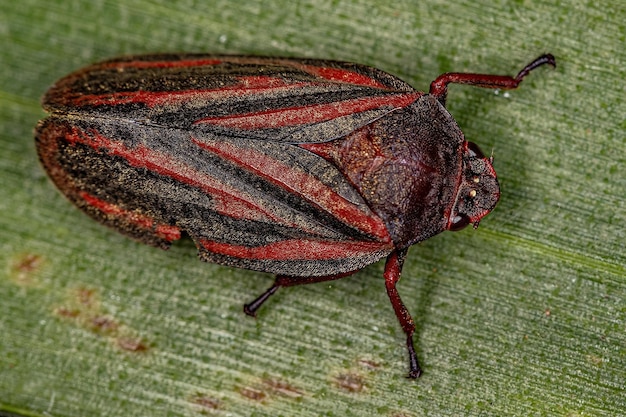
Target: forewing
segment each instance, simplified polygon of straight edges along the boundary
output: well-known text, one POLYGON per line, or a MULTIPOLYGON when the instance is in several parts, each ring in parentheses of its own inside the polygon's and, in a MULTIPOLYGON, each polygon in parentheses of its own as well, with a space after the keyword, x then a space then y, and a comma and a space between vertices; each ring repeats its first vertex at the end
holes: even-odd
POLYGON ((322 142, 342 137, 398 108, 404 107, 415 101, 421 94, 399 79, 385 72, 363 65, 331 61, 298 59, 183 54, 134 56, 107 61, 89 66, 58 81, 49 91, 44 99, 44 107, 49 111, 120 118, 148 125, 197 131, 208 135, 249 138, 296 143, 322 142))
POLYGON ((193 131, 146 125, 118 118, 92 118, 73 115, 55 115, 42 122, 37 129, 38 150, 43 164, 59 188, 79 207, 100 221, 146 243, 165 248, 184 231, 195 240, 203 260, 287 275, 326 275, 356 270, 386 255, 392 248, 391 241, 382 220, 376 217, 337 169, 323 159, 297 146, 279 142, 217 137, 193 131))

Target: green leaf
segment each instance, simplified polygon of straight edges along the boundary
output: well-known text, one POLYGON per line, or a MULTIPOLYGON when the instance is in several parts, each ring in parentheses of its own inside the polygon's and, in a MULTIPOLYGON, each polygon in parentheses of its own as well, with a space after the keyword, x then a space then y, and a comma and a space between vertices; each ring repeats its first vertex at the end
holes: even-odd
POLYGON ((626 410, 626 139, 626 13, 621 1, 590 2, 462 1, 210 1, 26 1, 5 3, 0 14, 0 298, 0 410, 31 416, 185 416, 189 415, 258 416, 616 416, 626 410), (255 319, 245 317, 240 307, 270 285, 272 276, 197 262, 193 244, 186 240, 168 252, 139 245, 88 219, 58 193, 39 166, 34 148, 33 127, 44 115, 38 100, 56 79, 91 62, 125 53, 192 51, 314 57, 355 61, 385 69, 424 91, 435 77, 446 70, 514 74, 527 62, 545 51, 557 56, 558 69, 537 69, 517 90, 505 93, 453 85, 447 105, 466 135, 488 152, 491 147, 502 188, 501 203, 475 230, 442 234, 412 248, 398 289, 417 322, 416 344, 425 373, 417 382, 404 379, 407 369, 404 339, 385 293, 381 262, 341 281, 280 290, 255 319))

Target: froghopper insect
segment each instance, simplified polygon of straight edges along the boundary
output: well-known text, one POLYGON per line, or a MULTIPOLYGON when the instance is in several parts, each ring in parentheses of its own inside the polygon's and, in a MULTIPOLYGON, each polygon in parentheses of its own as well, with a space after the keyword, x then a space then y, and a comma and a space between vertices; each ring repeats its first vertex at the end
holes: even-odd
POLYGON ((447 230, 459 230, 468 225, 476 226, 495 206, 501 193, 491 161, 474 143, 468 142, 445 106, 448 84, 458 83, 486 88, 515 89, 530 71, 545 64, 556 66, 553 55, 543 54, 523 68, 516 77, 468 73, 446 73, 433 80, 428 94, 420 92, 391 74, 363 65, 325 60, 193 54, 160 54, 117 58, 89 66, 60 79, 45 95, 42 106, 51 114, 36 127, 36 145, 42 165, 58 188, 79 208, 98 221, 141 242, 166 249, 185 231, 198 246, 200 260, 276 274, 274 285, 243 309, 251 316, 278 288, 337 279, 351 274, 386 256, 384 278, 389 299, 405 334, 409 358, 409 378, 418 378, 421 372, 413 342, 414 323, 396 288, 409 246, 447 230))

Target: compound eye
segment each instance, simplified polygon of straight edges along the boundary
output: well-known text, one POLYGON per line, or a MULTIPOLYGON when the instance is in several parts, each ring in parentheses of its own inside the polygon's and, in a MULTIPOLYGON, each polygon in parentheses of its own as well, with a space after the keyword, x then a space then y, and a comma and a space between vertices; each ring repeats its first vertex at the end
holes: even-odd
POLYGON ((471 222, 469 216, 468 216, 464 214, 462 214, 455 216, 451 221, 451 222, 449 226, 449 230, 454 231, 458 231, 464 228, 470 224, 471 222))
POLYGON ((474 157, 483 159, 484 158, 485 158, 484 154, 481 150, 476 144, 472 142, 468 142, 468 148, 470 157, 474 157))

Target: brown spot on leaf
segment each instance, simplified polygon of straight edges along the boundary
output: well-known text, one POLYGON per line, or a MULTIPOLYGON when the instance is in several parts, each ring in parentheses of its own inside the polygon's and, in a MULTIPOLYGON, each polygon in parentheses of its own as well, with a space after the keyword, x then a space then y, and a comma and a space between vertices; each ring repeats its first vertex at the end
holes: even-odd
POLYGON ((119 324, 110 317, 106 316, 96 316, 91 319, 91 325, 93 330, 106 334, 111 334, 115 332, 118 328, 119 324))
POLYGON ((356 393, 362 392, 365 386, 363 378, 359 375, 354 373, 342 373, 337 375, 334 379, 335 385, 344 390, 349 392, 356 393))
POLYGON ((43 257, 37 254, 29 253, 23 253, 15 256, 11 262, 9 268, 9 275, 11 280, 18 285, 23 286, 32 286, 36 284, 34 277, 35 273, 40 269, 43 263, 44 259, 43 257))
POLYGON ((247 398, 255 401, 260 402, 266 399, 268 395, 264 392, 260 390, 250 387, 242 387, 237 391, 243 396, 247 398))
POLYGON ((212 411, 217 410, 221 407, 221 402, 217 399, 208 396, 203 394, 196 394, 190 398, 190 402, 196 405, 200 406, 203 411, 212 411))
POLYGON ((43 258, 36 254, 25 254, 19 258, 19 262, 16 264, 16 268, 21 272, 28 273, 38 269, 42 262, 43 258))
POLYGON ((358 364, 365 368, 372 370, 375 370, 380 368, 380 364, 372 360, 362 358, 357 360, 358 364))
POLYGON ((285 382, 276 379, 266 378, 261 381, 270 391, 276 394, 292 398, 301 398, 304 394, 301 390, 285 382))
POLYGON ((80 287, 76 292, 77 299, 79 303, 86 306, 90 306, 94 303, 94 299, 95 299, 97 295, 95 290, 90 288, 80 287))
POLYGON ((121 337, 117 339, 117 346, 126 351, 135 352, 144 352, 148 350, 148 346, 140 339, 136 338, 121 337))
POLYGON ((57 307, 54 311, 58 316, 70 319, 74 319, 76 323, 84 327, 88 327, 93 331, 98 331, 104 329, 110 329, 113 325, 111 318, 102 314, 96 290, 83 287, 80 287, 71 291, 64 305, 57 307))
POLYGON ((58 316, 70 321, 76 325, 108 339, 110 343, 122 350, 129 352, 142 352, 148 350, 149 346, 142 338, 138 337, 135 331, 119 321, 113 316, 105 312, 100 299, 98 290, 81 286, 79 288, 72 290, 65 304, 53 310, 58 316))
POLYGON ((76 309, 72 309, 64 307, 60 307, 55 310, 56 314, 63 317, 70 318, 75 318, 79 316, 80 314, 80 310, 76 309))

